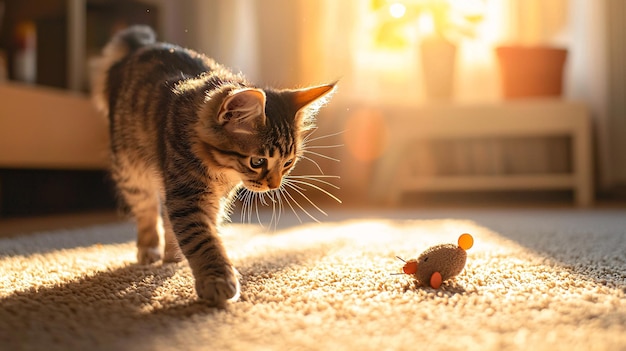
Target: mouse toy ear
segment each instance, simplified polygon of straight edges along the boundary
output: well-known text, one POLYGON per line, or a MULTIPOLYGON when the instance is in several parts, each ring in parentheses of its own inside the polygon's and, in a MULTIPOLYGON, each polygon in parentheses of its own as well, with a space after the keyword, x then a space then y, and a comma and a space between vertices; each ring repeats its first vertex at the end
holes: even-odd
POLYGON ((430 281, 430 285, 433 289, 437 289, 441 286, 442 282, 442 277, 440 273, 438 272, 434 272, 431 276, 430 281))
POLYGON ((466 250, 470 249, 473 245, 474 240, 473 239, 473 238, 469 233, 464 233, 459 237, 458 241, 458 245, 461 249, 466 250))

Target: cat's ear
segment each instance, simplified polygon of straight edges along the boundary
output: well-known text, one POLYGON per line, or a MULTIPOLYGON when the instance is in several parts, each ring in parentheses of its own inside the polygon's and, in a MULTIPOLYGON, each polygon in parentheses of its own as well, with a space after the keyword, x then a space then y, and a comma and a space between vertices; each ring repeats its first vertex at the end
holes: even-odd
POLYGON ((219 109, 217 117, 218 123, 226 127, 229 131, 237 133, 250 134, 260 125, 265 125, 265 106, 266 98, 265 94, 261 89, 246 89, 236 90, 230 93, 223 101, 219 109))
POLYGON ((296 107, 298 111, 303 109, 314 103, 319 102, 324 103, 326 98, 330 96, 330 93, 335 89, 336 83, 329 84, 312 87, 296 90, 293 91, 293 100, 296 107))

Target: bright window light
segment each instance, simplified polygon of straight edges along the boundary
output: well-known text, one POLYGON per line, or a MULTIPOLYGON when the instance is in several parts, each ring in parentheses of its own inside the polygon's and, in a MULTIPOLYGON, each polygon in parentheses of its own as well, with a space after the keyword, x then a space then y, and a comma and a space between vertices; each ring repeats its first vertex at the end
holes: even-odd
POLYGON ((400 3, 394 3, 390 5, 389 10, 391 16, 398 19, 403 17, 404 16, 406 12, 406 6, 400 3))

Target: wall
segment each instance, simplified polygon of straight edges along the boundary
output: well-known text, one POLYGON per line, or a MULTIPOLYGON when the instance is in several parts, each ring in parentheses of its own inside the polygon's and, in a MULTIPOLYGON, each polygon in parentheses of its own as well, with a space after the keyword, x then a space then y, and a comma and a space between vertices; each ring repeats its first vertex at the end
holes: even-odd
POLYGON ((572 0, 569 15, 568 36, 576 39, 569 42, 570 52, 568 56, 567 66, 566 95, 571 98, 583 101, 590 107, 594 122, 594 135, 596 147, 596 181, 601 188, 608 188, 612 182, 612 175, 608 131, 608 119, 606 102, 607 92, 608 70, 606 63, 606 26, 604 1, 572 0))
POLYGON ((280 87, 287 87, 298 85, 303 70, 300 64, 300 56, 299 51, 303 44, 301 36, 302 24, 300 17, 293 15, 300 13, 301 2, 289 0, 267 0, 262 2, 251 0, 220 1, 216 0, 193 0, 196 6, 195 19, 197 30, 197 48, 236 71, 242 71, 247 78, 260 85, 272 85, 280 87))
POLYGON ((626 71, 623 66, 626 61, 626 24, 623 19, 626 14, 626 2, 619 0, 588 1, 584 0, 571 0, 570 20, 568 34, 572 39, 570 45, 572 54, 568 67, 567 97, 587 102, 594 119, 596 144, 597 180, 600 190, 610 193, 613 189, 626 186, 626 164, 623 159, 626 154, 626 84, 626 71))
POLYGON ((607 7, 607 12, 608 16, 607 25, 608 52, 609 80, 608 112, 610 120, 610 134, 611 142, 608 144, 611 151, 611 168, 612 176, 610 180, 617 186, 622 187, 626 187, 626 94, 626 20, 626 2, 622 0, 608 0, 607 7))

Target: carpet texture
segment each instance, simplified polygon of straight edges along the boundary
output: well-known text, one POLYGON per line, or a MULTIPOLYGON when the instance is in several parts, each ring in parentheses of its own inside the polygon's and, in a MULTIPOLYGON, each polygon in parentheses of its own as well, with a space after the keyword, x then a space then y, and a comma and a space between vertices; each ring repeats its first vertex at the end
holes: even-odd
POLYGON ((196 298, 190 271, 186 263, 145 266, 135 265, 134 226, 130 223, 117 223, 81 229, 43 233, 0 240, 0 350, 423 350, 626 350, 626 213, 622 211, 597 212, 557 211, 524 213, 491 211, 465 215, 461 213, 439 213, 428 219, 390 213, 377 218, 339 219, 320 224, 306 224, 270 231, 255 225, 229 224, 222 235, 241 276, 242 298, 222 309, 209 308, 196 298), (455 242, 462 232, 471 232, 475 240, 463 272, 438 290, 416 287, 409 275, 390 275, 403 265, 395 256, 412 258, 431 245, 455 242))

